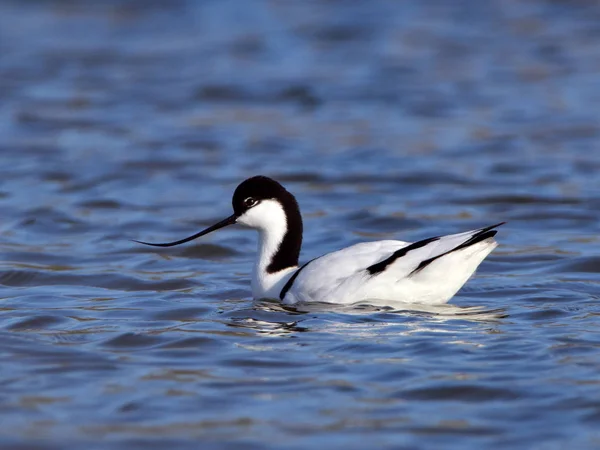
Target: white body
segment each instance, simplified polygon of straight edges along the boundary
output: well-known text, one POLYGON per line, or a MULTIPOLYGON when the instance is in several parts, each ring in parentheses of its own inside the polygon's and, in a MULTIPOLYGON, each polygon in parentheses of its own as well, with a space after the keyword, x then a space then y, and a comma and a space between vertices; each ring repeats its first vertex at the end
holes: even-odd
POLYGON ((314 260, 302 270, 283 299, 284 303, 291 304, 314 301, 341 304, 351 304, 359 302, 392 306, 398 303, 443 304, 449 301, 468 280, 483 260, 497 245, 493 239, 489 239, 441 257, 423 270, 411 275, 421 261, 442 254, 465 241, 471 236, 472 232, 446 236, 424 247, 413 250, 397 260, 384 271, 375 275, 370 275, 365 269, 369 266, 387 258, 393 252, 410 244, 400 241, 381 241, 357 244, 314 260))
MULTIPOLYGON (((412 274, 422 261, 449 252, 470 239, 479 229, 468 232, 445 236, 420 248, 412 250, 395 261, 381 273, 370 275, 366 269, 372 265, 386 259, 396 251, 411 244, 406 242, 390 240, 362 243, 322 256, 312 261, 303 268, 283 298, 284 304, 294 304, 302 302, 319 302, 339 304, 349 304, 364 302, 380 305, 392 305, 400 303, 441 304, 448 302, 471 276, 482 261, 497 245, 493 237, 440 257, 422 270, 412 274)), ((268 273, 267 268, 287 230, 285 212, 278 202, 268 200, 249 210, 238 219, 238 223, 257 229, 259 233, 258 254, 252 277, 252 292, 255 299, 267 298, 280 299, 280 292, 299 267, 292 267, 273 273, 268 273)))

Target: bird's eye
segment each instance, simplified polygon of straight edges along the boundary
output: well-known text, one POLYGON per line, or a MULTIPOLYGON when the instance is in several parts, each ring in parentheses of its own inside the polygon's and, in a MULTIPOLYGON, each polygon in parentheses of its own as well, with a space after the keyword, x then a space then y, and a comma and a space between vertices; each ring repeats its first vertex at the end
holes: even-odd
POLYGON ((258 202, 257 200, 251 197, 249 197, 244 200, 244 206, 248 208, 250 208, 256 205, 258 202))

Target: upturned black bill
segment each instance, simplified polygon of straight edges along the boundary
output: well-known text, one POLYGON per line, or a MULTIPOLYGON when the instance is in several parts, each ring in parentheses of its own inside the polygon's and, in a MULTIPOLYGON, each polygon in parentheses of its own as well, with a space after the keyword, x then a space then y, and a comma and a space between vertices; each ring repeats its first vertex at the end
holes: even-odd
POLYGON ((235 224, 237 217, 233 215, 216 224, 211 226, 206 229, 186 238, 177 241, 166 243, 152 243, 135 240, 133 241, 145 245, 160 247, 167 247, 179 245, 193 240, 210 233, 214 231, 229 225, 235 224))

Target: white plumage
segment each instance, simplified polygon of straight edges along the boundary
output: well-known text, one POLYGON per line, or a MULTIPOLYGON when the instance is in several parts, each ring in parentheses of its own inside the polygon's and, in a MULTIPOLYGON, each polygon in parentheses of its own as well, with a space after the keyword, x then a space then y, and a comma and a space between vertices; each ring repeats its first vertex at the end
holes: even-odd
POLYGON ((475 230, 463 233, 445 236, 422 247, 411 251, 396 260, 383 272, 372 275, 365 269, 387 258, 396 251, 409 246, 407 242, 390 240, 362 243, 328 254, 316 259, 303 268, 283 299, 286 304, 313 301, 347 304, 362 302, 381 305, 391 305, 403 303, 443 304, 453 297, 474 272, 484 258, 498 245, 491 237, 463 249, 442 256, 420 271, 413 273, 423 261, 450 251, 467 241, 481 230, 475 230))
POLYGON ((138 241, 144 244, 165 247, 182 244, 228 225, 237 223, 259 231, 258 252, 252 276, 252 290, 254 299, 275 298, 287 304, 318 302, 348 305, 356 303, 396 306, 403 303, 437 305, 446 303, 472 275, 483 260, 497 245, 494 239, 499 224, 462 233, 427 239, 413 243, 391 240, 361 243, 322 256, 298 267, 298 261, 302 240, 302 220, 295 197, 276 181, 261 175, 243 181, 235 191, 232 200, 234 215, 192 236, 175 242, 156 244, 138 241))

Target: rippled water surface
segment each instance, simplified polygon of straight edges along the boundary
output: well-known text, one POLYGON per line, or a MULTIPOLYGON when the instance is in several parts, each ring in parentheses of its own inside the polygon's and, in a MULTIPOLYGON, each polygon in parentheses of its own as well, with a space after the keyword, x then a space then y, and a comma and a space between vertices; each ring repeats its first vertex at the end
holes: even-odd
POLYGON ((0 5, 0 438, 2 448, 217 448, 590 448, 600 446, 600 122, 600 5, 596 2, 522 1, 343 1, 69 2, 4 0, 0 5), (253 233, 232 227, 185 246, 162 250, 139 246, 129 239, 174 240, 230 215, 230 193, 243 178, 260 173, 277 178, 296 194, 306 218, 302 261, 360 241, 380 239, 414 240, 508 220, 497 236, 501 244, 448 307, 401 311, 370 308, 341 309, 318 305, 296 310, 250 299, 249 277, 257 239, 253 233))

